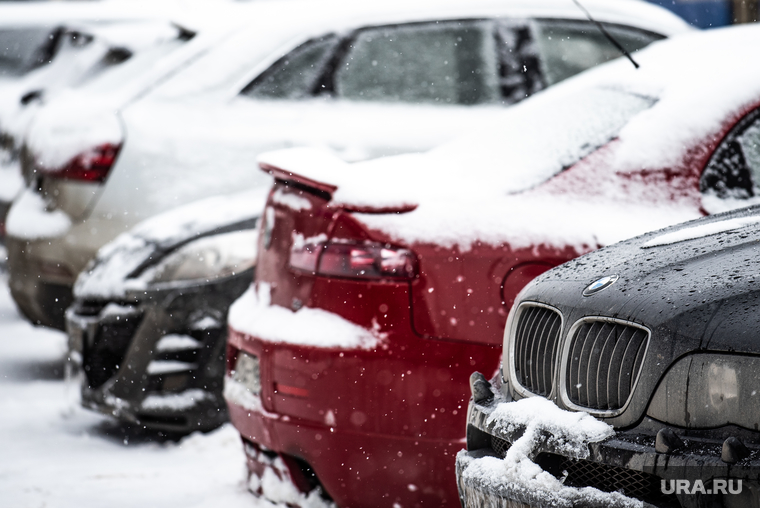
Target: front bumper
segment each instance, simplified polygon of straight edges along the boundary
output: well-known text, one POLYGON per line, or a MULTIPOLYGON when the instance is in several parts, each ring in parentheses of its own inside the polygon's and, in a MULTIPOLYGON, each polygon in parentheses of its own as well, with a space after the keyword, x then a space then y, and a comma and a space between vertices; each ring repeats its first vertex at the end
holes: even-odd
MULTIPOLYGON (((658 453, 655 448, 656 433, 661 424, 649 421, 632 430, 621 431, 602 441, 588 444, 589 456, 583 459, 563 456, 546 443, 532 451, 531 460, 556 478, 563 478, 564 485, 579 488, 592 487, 603 492, 618 492, 644 506, 663 508, 755 508, 760 506, 760 449, 751 447, 751 456, 731 466, 721 460, 721 440, 684 438, 686 446, 670 454, 658 453)), ((458 453, 456 465, 457 483, 463 507, 542 507, 575 506, 607 508, 610 500, 596 501, 592 495, 579 502, 547 501, 544 495, 524 489, 522 485, 496 482, 484 475, 473 474, 477 469, 467 470, 478 460, 501 460, 513 443, 523 435, 525 428, 518 425, 497 424, 490 416, 498 404, 510 402, 503 394, 497 377, 493 381, 493 400, 478 402, 470 401, 467 420, 467 450, 458 453)))
POLYGON ((226 314, 230 304, 248 287, 253 276, 252 269, 219 282, 176 289, 148 292, 138 301, 126 302, 77 300, 65 313, 71 361, 83 371, 81 393, 83 406, 124 421, 158 430, 183 433, 212 430, 228 420, 227 409, 222 396, 226 331, 226 314))

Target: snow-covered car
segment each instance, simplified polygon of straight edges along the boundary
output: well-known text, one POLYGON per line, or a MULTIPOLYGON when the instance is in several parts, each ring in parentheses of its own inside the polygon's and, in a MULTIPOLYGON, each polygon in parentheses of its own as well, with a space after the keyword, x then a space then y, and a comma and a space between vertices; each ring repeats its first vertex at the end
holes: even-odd
MULTIPOLYGON (((759 326, 756 280, 759 266, 760 208, 756 207, 708 217, 649 234, 586 255, 541 275, 519 294, 505 331, 502 371, 489 383, 482 374, 473 374, 467 425, 467 450, 457 456, 457 470, 463 508, 517 504, 521 506, 656 507, 755 507, 760 499, 760 413, 757 401, 757 379, 760 366, 760 350, 756 338, 759 326)), ((740 145, 746 146, 746 133, 737 133, 740 145)), ((757 120, 752 137, 759 141, 757 120)))
MULTIPOLYGON (((0 237, 4 236, 5 217, 10 204, 23 188, 23 181, 19 159, 21 148, 19 144, 27 127, 37 110, 63 90, 81 85, 104 73, 108 73, 130 59, 136 53, 151 53, 155 56, 172 51, 190 37, 188 31, 167 22, 125 21, 117 22, 113 20, 102 24, 71 22, 57 27, 49 33, 47 46, 40 48, 46 62, 17 79, 0 82, 0 237)), ((146 59, 143 54, 138 59, 146 59)))
MULTIPOLYGON (((588 67, 619 56, 619 52, 573 3, 563 0, 448 0, 444 1, 417 0, 385 2, 252 2, 255 13, 242 29, 142 99, 94 123, 89 117, 46 108, 36 116, 26 141, 28 150, 24 172, 29 187, 16 201, 9 216, 7 245, 11 293, 25 315, 34 322, 62 328, 64 310, 70 303, 73 280, 99 247, 144 218, 169 208, 201 198, 251 186, 258 187, 264 195, 272 180, 252 168, 256 155, 266 150, 306 144, 328 146, 351 160, 427 149, 494 118, 508 105, 588 67)), ((662 37, 690 30, 683 21, 663 9, 636 0, 594 1, 585 5, 627 48, 634 50, 662 37)), ((57 101, 61 109, 78 109, 80 101, 57 101)))
MULTIPOLYGON (((162 67, 165 74, 173 68, 160 58, 178 49, 200 28, 211 28, 227 9, 224 3, 213 5, 214 16, 209 16, 211 4, 201 0, 169 1, 159 4, 144 1, 126 2, 113 1, 95 2, 3 3, 0 10, 0 243, 4 236, 6 215, 11 203, 24 187, 19 158, 25 133, 31 120, 39 108, 47 104, 61 91, 84 84, 130 60, 136 53, 141 63, 132 63, 128 72, 122 71, 120 78, 111 80, 110 87, 125 85, 124 79, 134 80, 134 75, 153 65, 162 67)), ((88 90, 90 98, 95 90, 88 90)))
POLYGON ((134 20, 137 16, 134 10, 129 14, 111 5, 104 9, 103 3, 81 2, 10 3, 6 2, 0 4, 0 243, 4 235, 4 219, 11 202, 24 185, 17 162, 18 148, 15 141, 14 129, 7 124, 16 124, 10 116, 23 114, 27 104, 37 103, 43 88, 53 86, 66 86, 68 82, 86 70, 68 60, 65 65, 57 63, 58 73, 45 69, 60 53, 77 53, 75 49, 90 45, 92 34, 80 33, 83 24, 93 23, 104 25, 117 21, 134 20))
POLYGON ((743 64, 760 42, 760 26, 681 35, 638 52, 639 70, 625 60, 611 62, 544 91, 505 111, 498 121, 471 135, 423 154, 409 154, 350 164, 311 149, 291 149, 263 155, 260 163, 276 179, 262 218, 255 285, 233 304, 229 314, 228 367, 225 390, 231 419, 244 439, 253 488, 266 492, 266 477, 287 475, 304 491, 318 483, 339 506, 454 505, 458 498, 454 475, 454 456, 461 447, 469 392, 466 379, 473 370, 496 373, 507 313, 517 293, 534 277, 556 265, 613 242, 730 207, 738 207, 757 202, 760 136, 760 70, 743 64), (287 466, 284 473, 269 466, 275 453, 287 466), (701 79, 705 68, 721 68, 710 80, 701 79))
POLYGON ((166 431, 186 432, 211 430, 227 420, 227 409, 222 395, 227 313, 230 304, 250 286, 255 262, 256 222, 264 203, 249 191, 227 196, 214 197, 179 207, 146 220, 100 249, 96 257, 80 275, 74 288, 75 301, 66 313, 70 358, 77 370, 82 372, 81 400, 83 405, 127 422, 166 431))

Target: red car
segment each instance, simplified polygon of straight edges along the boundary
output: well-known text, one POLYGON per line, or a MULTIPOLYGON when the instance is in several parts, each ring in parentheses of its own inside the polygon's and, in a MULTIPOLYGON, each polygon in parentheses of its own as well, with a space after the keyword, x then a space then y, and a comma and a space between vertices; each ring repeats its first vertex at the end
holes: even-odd
POLYGON ((319 492, 342 507, 397 506, 455 506, 459 503, 454 472, 454 454, 463 447, 470 372, 497 373, 506 315, 517 293, 531 279, 548 268, 609 243, 705 214, 709 210, 745 205, 755 195, 754 177, 740 161, 758 155, 730 136, 734 126, 755 118, 760 94, 743 84, 758 72, 740 63, 760 42, 759 29, 739 30, 730 45, 741 57, 734 56, 721 41, 722 33, 679 36, 639 52, 639 71, 626 61, 613 62, 534 96, 504 114, 501 121, 478 134, 427 153, 349 164, 308 149, 277 152, 261 158, 261 167, 275 178, 261 225, 256 283, 231 309, 225 394, 233 422, 243 437, 254 489, 269 497, 273 478, 291 482, 306 496, 319 492), (706 80, 698 78, 708 68, 723 69, 706 80))

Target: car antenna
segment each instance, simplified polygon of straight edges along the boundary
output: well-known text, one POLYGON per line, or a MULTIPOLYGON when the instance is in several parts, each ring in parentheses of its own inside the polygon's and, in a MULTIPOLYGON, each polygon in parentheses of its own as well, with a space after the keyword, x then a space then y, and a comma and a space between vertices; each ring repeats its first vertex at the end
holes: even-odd
POLYGON ((577 0, 572 0, 585 14, 590 21, 595 24, 607 39, 622 53, 627 57, 637 70, 641 66, 636 62, 628 51, 607 31, 601 23, 597 21, 593 18, 588 10, 577 0))

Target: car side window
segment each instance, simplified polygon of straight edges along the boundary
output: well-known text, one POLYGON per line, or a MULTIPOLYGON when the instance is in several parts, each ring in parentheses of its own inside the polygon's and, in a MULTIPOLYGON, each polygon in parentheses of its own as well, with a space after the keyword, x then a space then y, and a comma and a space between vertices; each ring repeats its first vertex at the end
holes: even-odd
MULTIPOLYGON (((591 23, 583 21, 555 20, 537 19, 535 23, 536 40, 547 85, 552 85, 594 66, 622 56, 620 51, 609 41, 599 29, 591 23)), ((660 35, 638 29, 605 23, 604 27, 626 50, 632 53, 663 37, 660 35)))
POLYGON ((350 42, 344 57, 336 65, 332 92, 336 97, 354 100, 390 102, 456 104, 467 105, 497 102, 499 98, 498 81, 492 23, 487 21, 446 21, 361 29, 350 42))
POLYGON ((338 38, 332 34, 324 37, 306 42, 277 61, 242 90, 241 95, 255 98, 278 99, 299 99, 310 96, 314 87, 338 42, 338 38))
POLYGON ((705 168, 700 181, 700 189, 703 193, 712 194, 723 199, 746 199, 760 194, 760 124, 760 109, 756 109, 739 121, 718 147, 705 168))

